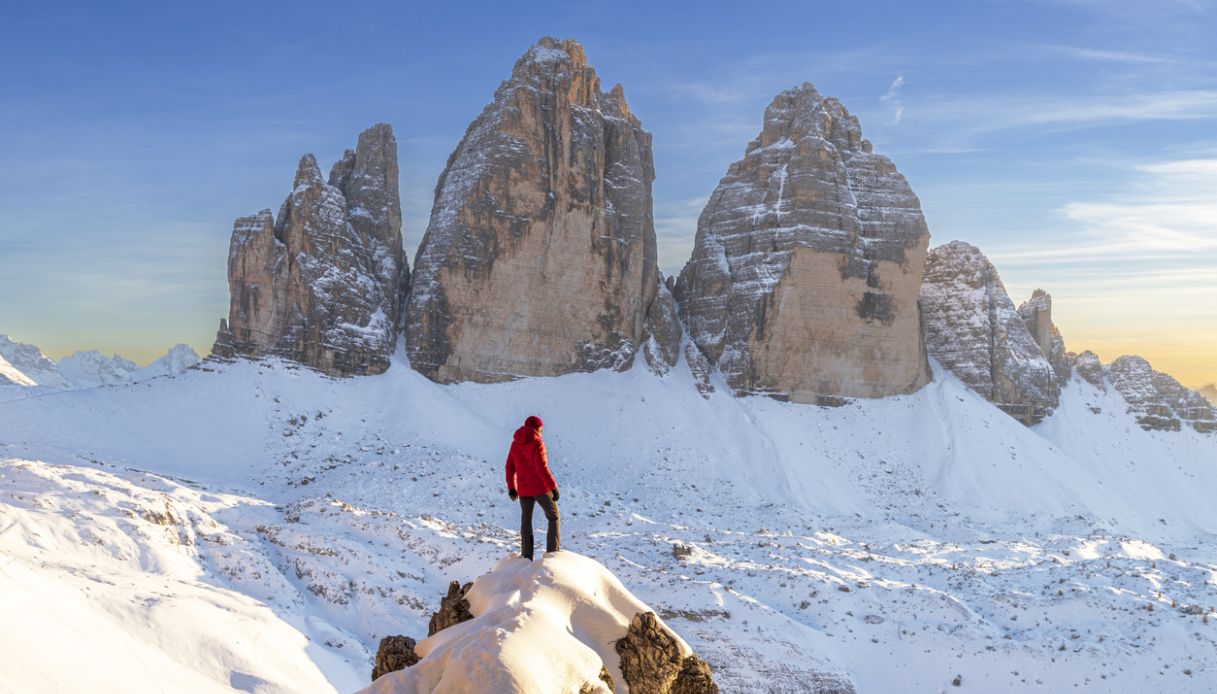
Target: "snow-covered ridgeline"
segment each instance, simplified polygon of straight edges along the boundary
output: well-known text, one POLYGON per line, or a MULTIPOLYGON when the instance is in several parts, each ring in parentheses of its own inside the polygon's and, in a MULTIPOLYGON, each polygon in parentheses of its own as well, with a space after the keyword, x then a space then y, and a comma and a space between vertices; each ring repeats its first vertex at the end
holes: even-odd
POLYGON ((95 350, 77 352, 64 358, 57 363, 34 345, 18 342, 5 335, 0 335, 0 358, 8 365, 0 371, 0 385, 39 386, 56 389, 76 389, 141 382, 155 377, 179 373, 199 363, 199 356, 186 344, 175 345, 164 355, 144 368, 118 355, 107 357, 95 350))

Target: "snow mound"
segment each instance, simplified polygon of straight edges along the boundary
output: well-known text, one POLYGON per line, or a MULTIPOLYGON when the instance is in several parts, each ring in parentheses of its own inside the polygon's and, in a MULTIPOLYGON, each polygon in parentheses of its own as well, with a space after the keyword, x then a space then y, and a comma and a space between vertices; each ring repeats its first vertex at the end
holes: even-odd
MULTIPOLYGON (((547 554, 535 563, 513 555, 501 560, 490 573, 477 580, 467 595, 474 619, 439 631, 415 647, 422 660, 412 667, 380 677, 363 694, 411 694, 416 693, 610 691, 599 678, 603 666, 617 683, 624 683, 614 643, 625 636, 634 614, 653 610, 628 591, 612 572, 591 558, 568 551, 547 554)), ((685 641, 675 636, 683 657, 693 653, 685 641)))

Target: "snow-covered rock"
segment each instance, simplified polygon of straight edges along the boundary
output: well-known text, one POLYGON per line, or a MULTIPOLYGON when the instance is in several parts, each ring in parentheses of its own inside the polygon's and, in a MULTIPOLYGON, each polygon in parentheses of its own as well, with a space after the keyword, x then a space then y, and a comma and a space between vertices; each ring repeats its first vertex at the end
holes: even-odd
POLYGON ((613 692, 612 683, 626 683, 631 691, 665 694, 672 691, 700 692, 718 689, 672 689, 673 683, 681 676, 693 682, 699 661, 687 644, 670 630, 602 564, 578 553, 561 551, 531 562, 515 555, 504 558, 489 573, 475 581, 466 595, 473 618, 439 630, 414 647, 421 660, 409 667, 380 677, 363 694, 399 694, 496 692, 613 692), (672 673, 654 666, 647 656, 659 661, 656 640, 645 637, 658 630, 667 636, 663 661, 675 659, 672 673), (693 674, 683 676, 682 665, 691 658, 693 674), (625 640, 623 660, 618 644, 625 640), (632 626, 632 621, 651 629, 632 626))
POLYGON ((58 371, 73 388, 88 388, 102 386, 128 384, 134 382, 134 374, 141 369, 137 364, 118 355, 107 357, 95 350, 77 352, 61 359, 58 364, 58 371))
MULTIPOLYGON (((926 324, 926 342, 930 356, 976 392, 1025 423, 1036 423, 1052 412, 1060 399, 1057 375, 1008 295, 995 267, 976 247, 959 240, 931 249, 926 260, 924 281, 921 287, 921 302, 926 324)), ((1052 339, 1049 331, 1044 339, 1052 339)))
POLYGON ((0 334, 0 354, 12 367, 18 371, 27 379, 38 385, 56 388, 68 387, 67 383, 59 373, 56 362, 45 354, 35 345, 19 342, 5 335, 0 334))
POLYGON ((1101 392, 1106 392, 1105 371, 1098 355, 1091 351, 1087 350, 1076 356, 1074 360, 1074 369, 1078 376, 1101 392))
POLYGON ((143 381, 161 376, 178 374, 198 364, 201 357, 188 345, 184 343, 179 343, 171 348, 167 353, 147 366, 140 369, 133 374, 133 381, 143 381))
POLYGON ((31 379, 13 365, 0 354, 0 385, 12 385, 30 387, 35 386, 38 384, 31 379))
POLYGON ((628 369, 646 337, 646 321, 658 287, 657 249, 653 223, 651 184, 654 177, 650 136, 629 109, 620 84, 606 93, 578 42, 545 37, 516 61, 512 74, 469 127, 439 178, 430 221, 416 258, 406 320, 407 345, 411 366, 435 381, 500 381, 528 375, 547 376, 606 368, 628 369))
POLYGON ((1141 357, 1133 355, 1126 355, 1116 359, 1107 367, 1107 376, 1116 390, 1128 404, 1129 412, 1135 414, 1138 423, 1147 430, 1179 431, 1184 423, 1203 433, 1217 432, 1217 409, 1201 394, 1183 386, 1170 375, 1153 370, 1148 361, 1141 357))
POLYGON ((929 233, 917 197, 889 158, 873 153, 870 142, 862 138, 860 124, 837 99, 822 97, 810 83, 780 93, 766 109, 762 132, 747 146, 744 158, 730 165, 699 218, 693 255, 677 281, 675 293, 692 339, 737 394, 768 393, 802 403, 840 396, 878 397, 915 391, 929 380, 917 301, 929 233))
POLYGON ((679 359, 682 339, 682 330, 677 305, 668 286, 660 276, 655 297, 652 301, 647 315, 644 354, 646 361, 651 370, 660 375, 668 373, 679 359))
POLYGON ((228 319, 222 321, 212 353, 220 357, 276 355, 299 361, 333 376, 384 372, 395 347, 408 274, 402 247, 396 140, 390 126, 382 123, 361 132, 355 151, 349 150, 332 168, 328 182, 322 178, 316 159, 310 154, 301 158, 292 191, 273 220, 269 209, 236 220, 231 238, 228 265, 230 308, 228 319))
POLYGON ((1076 356, 1066 352, 1065 344, 1060 332, 1052 320, 1052 297, 1042 289, 1036 289, 1030 299, 1019 306, 1018 311, 1032 337, 1040 348, 1043 355, 1052 366, 1057 376, 1058 383, 1063 385, 1069 378, 1072 372, 1073 362, 1076 356))

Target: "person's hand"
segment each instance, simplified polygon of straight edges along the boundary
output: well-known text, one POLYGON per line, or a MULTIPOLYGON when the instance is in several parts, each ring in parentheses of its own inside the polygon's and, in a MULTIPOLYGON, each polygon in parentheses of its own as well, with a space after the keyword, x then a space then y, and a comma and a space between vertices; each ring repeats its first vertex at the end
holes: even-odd
POLYGON ((558 501, 560 496, 559 492, 557 488, 555 488, 552 492, 552 497, 553 501, 558 501))
POLYGON ((513 489, 508 489, 508 496, 513 502, 518 500, 518 495, 517 490, 513 489))

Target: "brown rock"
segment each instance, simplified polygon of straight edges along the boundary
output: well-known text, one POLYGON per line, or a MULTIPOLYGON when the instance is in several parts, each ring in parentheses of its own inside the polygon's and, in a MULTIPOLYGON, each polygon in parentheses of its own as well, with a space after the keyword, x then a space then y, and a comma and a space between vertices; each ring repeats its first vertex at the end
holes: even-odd
POLYGON ((440 609, 431 616, 428 629, 428 637, 432 636, 439 631, 448 627, 473 619, 474 615, 470 611, 470 604, 465 596, 472 587, 473 583, 466 583, 463 587, 456 581, 451 581, 449 587, 447 595, 441 598, 440 609))
POLYGON ((361 134, 356 149, 343 155, 326 183, 312 154, 301 158, 292 190, 274 219, 268 209, 235 222, 229 256, 230 313, 222 323, 213 352, 220 357, 273 355, 291 359, 336 376, 385 372, 395 346, 407 275, 400 234, 401 216, 397 180, 396 142, 390 126, 380 123, 361 134))
POLYGON ((766 109, 763 130, 746 148, 744 158, 731 165, 700 216, 693 255, 681 274, 674 291, 691 338, 737 394, 768 394, 798 402, 820 402, 826 397, 878 397, 915 391, 930 379, 921 331, 917 296, 929 234, 917 197, 889 159, 873 153, 856 120, 837 99, 823 98, 811 84, 780 93, 766 109))
POLYGON ((519 376, 545 376, 607 368, 622 370, 630 366, 645 337, 647 318, 659 284, 650 187, 654 177, 650 136, 628 108, 620 85, 605 94, 579 43, 544 37, 521 57, 488 106, 470 126, 439 179, 430 222, 418 253, 405 324, 411 366, 435 381, 503 381, 519 376))
POLYGON ((400 635, 384 637, 380 643, 375 658, 375 662, 371 677, 373 681, 387 673, 397 671, 416 664, 420 659, 415 651, 416 643, 414 639, 400 635))
POLYGON ((709 666, 694 655, 683 655, 678 641, 659 621, 653 612, 639 613, 633 617, 625 637, 617 641, 615 647, 620 659, 621 672, 631 694, 717 694, 718 688, 714 682, 709 666))

